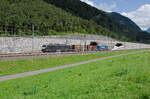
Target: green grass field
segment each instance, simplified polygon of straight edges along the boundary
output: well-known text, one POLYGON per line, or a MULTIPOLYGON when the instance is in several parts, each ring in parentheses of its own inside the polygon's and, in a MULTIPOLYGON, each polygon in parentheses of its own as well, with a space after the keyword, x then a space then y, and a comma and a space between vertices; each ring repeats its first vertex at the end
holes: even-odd
POLYGON ((0 99, 150 99, 150 54, 146 51, 142 52, 141 52, 134 54, 132 54, 111 59, 107 59, 103 61, 100 61, 92 63, 81 65, 77 67, 73 67, 42 74, 37 75, 29 77, 21 78, 7 81, 3 82, 0 82, 0 99))
POLYGON ((47 68, 59 66, 64 65, 75 63, 88 60, 104 57, 109 56, 125 53, 130 52, 134 52, 132 51, 122 51, 120 52, 115 52, 107 53, 103 53, 88 55, 80 55, 72 56, 58 57, 48 58, 32 59, 19 60, 7 61, 0 61, 0 76, 2 76, 14 74, 25 72, 36 70, 47 68))

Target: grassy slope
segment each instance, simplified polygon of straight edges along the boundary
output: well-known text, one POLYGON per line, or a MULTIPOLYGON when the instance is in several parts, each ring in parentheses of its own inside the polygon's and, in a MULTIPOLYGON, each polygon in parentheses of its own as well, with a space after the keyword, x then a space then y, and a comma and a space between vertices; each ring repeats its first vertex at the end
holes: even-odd
POLYGON ((116 52, 106 53, 102 53, 90 55, 82 55, 70 56, 60 57, 48 58, 32 59, 19 60, 11 61, 0 61, 0 76, 2 76, 7 75, 20 73, 30 71, 42 69, 47 68, 59 66, 64 65, 70 64, 83 61, 99 58, 108 56, 115 55, 123 53, 131 52, 133 51, 124 51, 120 52, 116 52))
POLYGON ((112 59, 108 59, 104 61, 101 61, 93 63, 86 64, 79 67, 68 68, 66 69, 51 72, 29 77, 18 79, 2 82, 0 84, 0 98, 3 99, 5 98, 10 99, 149 99, 150 97, 150 71, 150 53, 145 52, 141 52, 143 53, 134 54, 126 56, 123 56, 112 59))

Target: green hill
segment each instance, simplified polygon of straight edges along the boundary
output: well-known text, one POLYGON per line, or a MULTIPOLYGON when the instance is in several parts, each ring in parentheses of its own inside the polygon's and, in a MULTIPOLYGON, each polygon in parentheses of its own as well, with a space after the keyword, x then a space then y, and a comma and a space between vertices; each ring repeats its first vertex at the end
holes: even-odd
POLYGON ((25 35, 31 35, 32 25, 34 25, 36 34, 41 35, 53 35, 57 34, 61 35, 61 33, 85 33, 89 33, 101 35, 106 35, 108 32, 109 36, 115 37, 115 35, 111 32, 109 30, 102 28, 99 24, 98 26, 95 22, 86 20, 79 17, 74 16, 71 14, 46 2, 42 0, 1 0, 0 7, 0 30, 3 31, 1 34, 14 34, 16 35, 20 33, 25 33, 25 35))
POLYGON ((58 35, 74 33, 95 34, 102 35, 106 35, 110 37, 112 37, 119 40, 134 41, 139 40, 137 41, 143 42, 147 42, 149 38, 150 40, 150 35, 148 35, 147 36, 146 40, 143 35, 145 35, 145 31, 141 33, 141 31, 136 24, 135 24, 130 20, 125 17, 123 17, 120 15, 112 14, 99 10, 84 3, 79 0, 65 0, 65 4, 63 0, 1 0, 0 7, 0 30, 1 35, 31 35, 32 29, 32 24, 33 26, 34 24, 35 28, 36 35, 58 35), (119 17, 125 24, 120 23, 120 21, 116 20, 118 18, 115 17, 119 17), (138 36, 139 34, 143 36, 138 36), (116 18, 114 21, 113 18, 116 18))

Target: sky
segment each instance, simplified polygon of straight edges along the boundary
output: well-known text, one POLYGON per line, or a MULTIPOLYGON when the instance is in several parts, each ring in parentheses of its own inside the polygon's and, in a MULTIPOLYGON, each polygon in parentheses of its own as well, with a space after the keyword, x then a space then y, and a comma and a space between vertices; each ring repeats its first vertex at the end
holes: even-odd
POLYGON ((86 3, 99 9, 107 12, 117 12, 129 18, 133 21, 143 30, 147 30, 150 26, 150 0, 81 0, 81 1, 86 3))

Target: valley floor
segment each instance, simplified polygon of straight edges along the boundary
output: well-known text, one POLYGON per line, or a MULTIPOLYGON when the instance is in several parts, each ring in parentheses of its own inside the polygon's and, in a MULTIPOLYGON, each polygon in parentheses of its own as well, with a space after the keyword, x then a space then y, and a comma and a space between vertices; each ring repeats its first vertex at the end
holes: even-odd
POLYGON ((67 68, 46 73, 40 74, 33 76, 15 79, 2 82, 0 82, 0 98, 3 99, 149 99, 150 97, 150 60, 150 53, 147 51, 140 51, 133 54, 126 55, 104 60, 102 61, 98 61, 85 64, 81 64, 80 66, 67 68))

